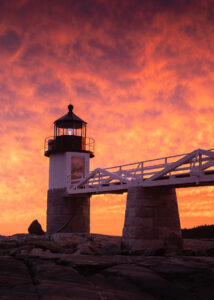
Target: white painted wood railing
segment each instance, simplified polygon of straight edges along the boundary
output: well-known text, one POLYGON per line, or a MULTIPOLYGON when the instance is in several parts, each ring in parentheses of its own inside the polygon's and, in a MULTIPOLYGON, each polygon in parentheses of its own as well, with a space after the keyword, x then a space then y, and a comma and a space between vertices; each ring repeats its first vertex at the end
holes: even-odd
POLYGON ((207 150, 197 149, 190 153, 166 157, 117 166, 103 169, 98 168, 91 172, 86 178, 82 178, 77 182, 72 182, 71 177, 68 177, 68 191, 70 194, 89 193, 99 193, 121 191, 126 190, 130 187, 139 185, 147 187, 151 186, 170 185, 190 185, 199 184, 200 180, 204 183, 207 179, 210 180, 214 180, 214 149, 207 150), (210 175, 209 179, 206 175, 210 175))

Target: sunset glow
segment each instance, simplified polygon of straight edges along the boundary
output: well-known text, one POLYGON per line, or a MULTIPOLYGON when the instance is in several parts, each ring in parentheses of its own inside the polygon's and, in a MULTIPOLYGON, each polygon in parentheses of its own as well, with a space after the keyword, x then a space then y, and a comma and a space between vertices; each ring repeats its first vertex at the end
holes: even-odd
MULTIPOLYGON (((208 149, 214 148, 214 9, 214 0, 193 1, 165 1, 81 0, 43 0, 0 1, 0 132, 1 136, 0 153, 0 234, 5 235, 26 231, 32 220, 37 219, 45 229, 46 223, 46 207, 48 183, 48 158, 44 156, 44 137, 53 135, 53 122, 67 112, 67 105, 71 102, 77 115, 88 123, 88 136, 96 140, 95 158, 91 159, 91 169, 108 167, 166 156, 187 153, 199 148, 208 149)), ((178 189, 177 194, 182 228, 206 224, 214 224, 214 186, 199 188, 178 189)), ((126 194, 121 195, 100 195, 91 197, 91 232, 121 235, 124 219, 126 194)))

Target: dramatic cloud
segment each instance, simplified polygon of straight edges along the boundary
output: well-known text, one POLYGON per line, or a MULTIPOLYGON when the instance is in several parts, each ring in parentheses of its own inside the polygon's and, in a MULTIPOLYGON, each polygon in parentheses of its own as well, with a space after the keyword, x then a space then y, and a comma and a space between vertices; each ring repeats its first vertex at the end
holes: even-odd
MULTIPOLYGON (((68 103, 72 102, 76 114, 88 123, 88 135, 96 139, 96 156, 91 161, 91 169, 111 166, 189 152, 197 148, 214 148, 213 102, 214 90, 214 0, 197 1, 173 0, 146 1, 138 0, 129 1, 119 0, 81 0, 34 0, 6 1, 0 0, 0 134, 1 138, 0 149, 0 218, 1 234, 7 234, 26 231, 28 224, 36 217, 45 225, 46 203, 46 193, 48 186, 48 159, 43 156, 44 138, 53 134, 53 121, 66 113, 68 103)), ((213 223, 214 218, 213 187, 185 189, 177 190, 182 227, 208 223, 213 223)), ((126 194, 119 196, 105 195, 92 197, 91 206, 92 231, 115 234, 121 234, 125 208, 126 194)))

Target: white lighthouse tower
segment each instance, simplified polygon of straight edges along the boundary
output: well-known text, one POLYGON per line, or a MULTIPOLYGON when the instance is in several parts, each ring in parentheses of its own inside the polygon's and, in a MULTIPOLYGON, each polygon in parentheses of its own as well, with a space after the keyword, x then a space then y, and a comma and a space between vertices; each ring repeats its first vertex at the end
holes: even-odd
POLYGON ((73 197, 67 193, 67 187, 88 175, 90 158, 94 157, 94 139, 87 137, 87 123, 73 113, 73 106, 69 104, 68 109, 69 109, 68 113, 54 122, 54 136, 46 138, 45 143, 45 156, 49 157, 49 186, 47 198, 47 232, 51 233, 58 232, 82 232, 86 233, 90 232, 90 196, 73 197))

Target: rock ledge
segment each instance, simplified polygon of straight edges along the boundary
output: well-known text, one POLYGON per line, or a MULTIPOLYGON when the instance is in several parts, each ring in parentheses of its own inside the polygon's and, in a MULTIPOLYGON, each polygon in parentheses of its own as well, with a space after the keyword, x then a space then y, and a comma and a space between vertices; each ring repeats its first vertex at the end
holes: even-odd
POLYGON ((0 299, 12 300, 31 299, 57 300, 80 299, 131 299, 170 299, 214 299, 214 289, 213 285, 214 277, 214 240, 184 240, 184 251, 179 253, 171 252, 166 249, 146 249, 137 253, 128 253, 121 249, 121 237, 109 236, 94 234, 74 234, 58 233, 50 235, 39 235, 17 234, 10 237, 0 236, 0 299))

